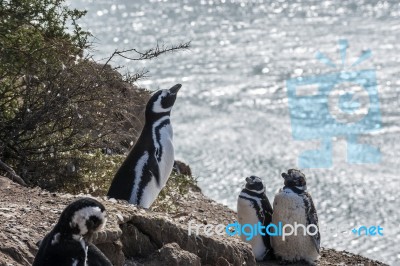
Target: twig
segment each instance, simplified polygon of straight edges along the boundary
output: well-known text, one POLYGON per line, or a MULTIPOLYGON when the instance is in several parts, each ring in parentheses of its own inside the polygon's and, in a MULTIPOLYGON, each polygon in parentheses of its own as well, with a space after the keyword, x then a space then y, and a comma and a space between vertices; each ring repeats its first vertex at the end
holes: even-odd
POLYGON ((190 45, 190 42, 186 42, 175 46, 167 47, 163 44, 161 46, 157 43, 155 48, 152 48, 147 50, 143 52, 141 52, 134 48, 120 51, 119 50, 115 50, 112 55, 108 58, 106 62, 103 66, 103 68, 111 61, 113 57, 117 55, 129 60, 135 61, 152 59, 164 53, 173 52, 183 49, 188 49, 190 45), (130 52, 134 52, 138 55, 137 57, 127 56, 126 54, 130 52))
POLYGON ((149 71, 145 69, 142 69, 134 74, 126 73, 124 76, 124 81, 128 82, 128 83, 132 84, 138 80, 140 79, 147 78, 148 76, 149 71))
POLYGON ((26 186, 26 184, 22 178, 18 175, 16 173, 13 169, 1 160, 0 161, 0 167, 4 169, 5 171, 11 175, 11 177, 10 179, 23 186, 26 186))

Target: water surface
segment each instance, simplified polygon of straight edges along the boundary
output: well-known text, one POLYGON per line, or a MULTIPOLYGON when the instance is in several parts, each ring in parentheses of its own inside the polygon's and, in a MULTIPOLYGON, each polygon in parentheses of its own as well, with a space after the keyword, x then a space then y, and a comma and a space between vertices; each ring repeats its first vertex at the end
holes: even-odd
POLYGON ((293 141, 285 83, 288 78, 336 72, 314 58, 316 51, 324 52, 336 63, 340 62, 337 46, 338 39, 348 39, 348 62, 354 62, 363 50, 371 49, 372 57, 358 66, 356 70, 375 69, 377 74, 382 118, 382 129, 371 135, 363 136, 362 141, 379 147, 382 153, 382 161, 378 164, 355 165, 346 163, 346 141, 340 137, 334 139, 333 167, 329 169, 304 169, 320 218, 323 246, 351 251, 395 265, 400 265, 400 221, 398 192, 400 185, 400 113, 399 87, 400 55, 400 7, 397 1, 279 1, 136 1, 109 0, 87 1, 71 1, 74 7, 85 8, 89 11, 82 24, 96 36, 94 50, 96 59, 107 57, 116 49, 137 48, 144 49, 153 47, 157 41, 168 45, 191 40, 191 49, 148 62, 129 62, 121 58, 114 60, 114 64, 124 65, 128 71, 140 70, 144 67, 150 70, 151 77, 138 83, 150 89, 168 88, 176 83, 184 84, 172 114, 177 157, 189 163, 204 193, 217 201, 235 209, 237 196, 243 185, 245 176, 255 175, 262 176, 271 202, 275 192, 282 186, 281 171, 298 166, 297 157, 302 151, 318 146, 318 141, 293 141), (351 228, 362 225, 381 225, 384 229, 384 236, 369 236, 357 237, 351 234, 351 228))

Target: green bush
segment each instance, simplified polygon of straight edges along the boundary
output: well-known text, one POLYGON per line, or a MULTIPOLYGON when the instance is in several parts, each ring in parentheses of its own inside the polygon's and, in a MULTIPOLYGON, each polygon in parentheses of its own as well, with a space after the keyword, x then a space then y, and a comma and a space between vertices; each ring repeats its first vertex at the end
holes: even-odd
POLYGON ((75 161, 74 164, 67 165, 70 167, 75 167, 76 174, 74 182, 68 182, 62 185, 61 191, 63 191, 75 194, 81 193, 90 194, 97 196, 106 194, 110 186, 112 180, 117 170, 124 160, 126 156, 117 154, 109 155, 104 154, 101 150, 97 150, 96 152, 90 153, 73 152, 71 158, 79 158, 79 161, 75 161))
MULTIPOLYGON (((90 34, 80 28, 77 22, 87 12, 71 9, 64 5, 64 0, 0 0, 0 174, 9 175, 15 179, 20 177, 30 185, 37 185, 47 189, 75 193, 82 192, 97 195, 105 194, 117 169, 128 151, 139 135, 143 125, 144 107, 149 97, 149 92, 135 86, 134 82, 148 72, 128 74, 124 77, 108 64, 114 56, 121 56, 133 60, 145 60, 154 58, 164 53, 189 48, 189 43, 168 47, 158 45, 143 52, 132 49, 121 51, 116 50, 104 64, 95 63, 85 49, 90 47, 90 34)), ((183 183, 174 183, 177 179, 173 178, 168 182, 183 191, 183 183)), ((170 191, 166 189, 161 196, 163 200, 170 191)))
POLYGON ((127 151, 140 132, 143 122, 143 108, 150 93, 132 85, 133 79, 125 80, 116 70, 107 65, 101 65, 91 60, 90 56, 83 57, 84 51, 90 44, 87 39, 91 36, 79 27, 76 21, 86 13, 63 6, 63 0, 20 0, 16 1, 1 1, 0 15, 0 160, 14 169, 28 184, 35 185, 54 190, 70 187, 81 179, 86 185, 88 169, 91 153, 97 154, 100 149, 110 150, 114 153, 122 153, 127 151))
POLYGON ((172 173, 169 178, 166 185, 160 193, 156 200, 153 204, 151 208, 153 211, 171 213, 179 213, 179 204, 175 204, 178 202, 187 200, 190 194, 190 189, 196 190, 200 190, 197 186, 197 179, 191 175, 187 175, 172 173))

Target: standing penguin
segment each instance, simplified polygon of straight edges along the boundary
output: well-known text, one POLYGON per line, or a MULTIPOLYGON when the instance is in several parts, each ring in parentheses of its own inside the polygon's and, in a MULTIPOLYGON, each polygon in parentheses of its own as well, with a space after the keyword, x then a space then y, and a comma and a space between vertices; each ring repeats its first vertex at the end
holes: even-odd
POLYGON ((137 142, 117 172, 113 180, 107 195, 112 198, 127 200, 129 203, 141 206, 145 208, 149 208, 157 197, 159 193, 166 183, 172 170, 174 162, 173 132, 171 127, 170 114, 172 108, 175 102, 181 84, 177 84, 171 88, 157 91, 148 101, 145 112, 145 125, 137 142))
MULTIPOLYGON (((261 179, 255 176, 246 177, 246 183, 245 187, 241 192, 238 198, 237 207, 238 222, 242 225, 247 224, 254 225, 260 222, 263 226, 267 227, 271 222, 273 211, 270 203, 265 193, 265 189, 261 179)), ((241 239, 251 245, 253 253, 257 261, 260 261, 274 258, 274 253, 270 243, 270 237, 267 233, 264 236, 257 234, 251 240, 247 241, 245 236, 241 233, 241 239)))
POLYGON ((288 224, 293 226, 302 224, 305 227, 312 225, 312 235, 304 233, 304 229, 299 227, 297 235, 286 236, 284 241, 281 236, 274 236, 271 240, 276 256, 285 261, 293 262, 303 260, 312 265, 315 264, 319 257, 320 243, 320 235, 318 227, 318 218, 316 209, 311 196, 307 191, 306 178, 304 174, 298 170, 294 169, 290 169, 287 173, 281 173, 284 180, 284 187, 275 195, 274 204, 274 212, 272 218, 272 223, 277 224, 281 221, 283 225, 288 224))
POLYGON ((48 233, 40 244, 38 252, 32 266, 48 266, 52 265, 67 266, 84 266, 88 265, 111 266, 111 262, 92 244, 89 243, 84 239, 91 238, 92 234, 102 229, 106 221, 106 214, 104 206, 96 200, 89 198, 84 198, 75 201, 66 207, 62 213, 57 223, 49 234, 48 233))

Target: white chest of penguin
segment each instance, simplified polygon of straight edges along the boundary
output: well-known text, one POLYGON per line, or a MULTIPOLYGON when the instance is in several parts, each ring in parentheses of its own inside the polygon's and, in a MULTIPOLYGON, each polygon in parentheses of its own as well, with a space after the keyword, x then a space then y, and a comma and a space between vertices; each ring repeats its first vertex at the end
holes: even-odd
MULTIPOLYGON (((255 225, 261 222, 258 218, 257 212, 252 202, 239 198, 238 201, 237 208, 238 218, 238 222, 242 225, 247 224, 251 225, 255 225)), ((261 235, 257 234, 249 241, 246 240, 246 235, 241 234, 242 241, 247 242, 252 246, 252 249, 256 259, 258 260, 262 260, 265 254, 267 249, 265 245, 261 235)))
POLYGON ((145 187, 140 188, 140 182, 136 182, 134 189, 132 191, 130 202, 134 202, 136 201, 139 190, 142 190, 142 197, 140 203, 142 207, 149 208, 152 204, 163 187, 165 186, 173 167, 174 161, 173 133, 172 127, 169 120, 169 116, 164 116, 164 117, 155 122, 152 127, 152 139, 154 147, 154 154, 149 155, 148 151, 145 151, 136 167, 135 171, 137 176, 140 176, 143 170, 142 169, 149 159, 149 156, 155 156, 158 165, 159 181, 159 185, 156 180, 158 178, 154 177, 147 183, 145 187))
MULTIPOLYGON (((294 219, 293 215, 299 216, 298 218, 302 217, 302 219, 300 220, 306 219, 305 212, 305 207, 303 197, 297 194, 291 190, 289 189, 283 189, 275 196, 274 203, 274 209, 276 209, 278 213, 284 217, 288 217, 286 218, 292 220, 294 219), (296 210, 294 213, 292 211, 296 210)), ((302 221, 298 221, 299 224, 302 221)))
POLYGON ((162 118, 155 123, 154 123, 152 131, 154 144, 155 148, 155 155, 157 159, 159 167, 160 179, 160 185, 162 189, 165 185, 172 170, 174 161, 173 133, 173 130, 168 116, 162 118), (169 121, 161 127, 158 126, 165 122, 165 121, 169 121))
MULTIPOLYGON (((280 236, 271 237, 271 242, 276 255, 285 258, 285 260, 292 261, 303 259, 312 264, 319 256, 319 255, 310 236, 305 234, 304 229, 300 229, 296 234, 288 236, 287 235, 284 241, 280 236)), ((275 197, 273 205, 274 207, 274 212, 272 218, 272 223, 277 224, 280 222, 283 224, 289 224, 295 227, 295 224, 301 224, 307 227, 307 217, 306 208, 303 197, 295 193, 289 189, 282 189, 275 197)))

